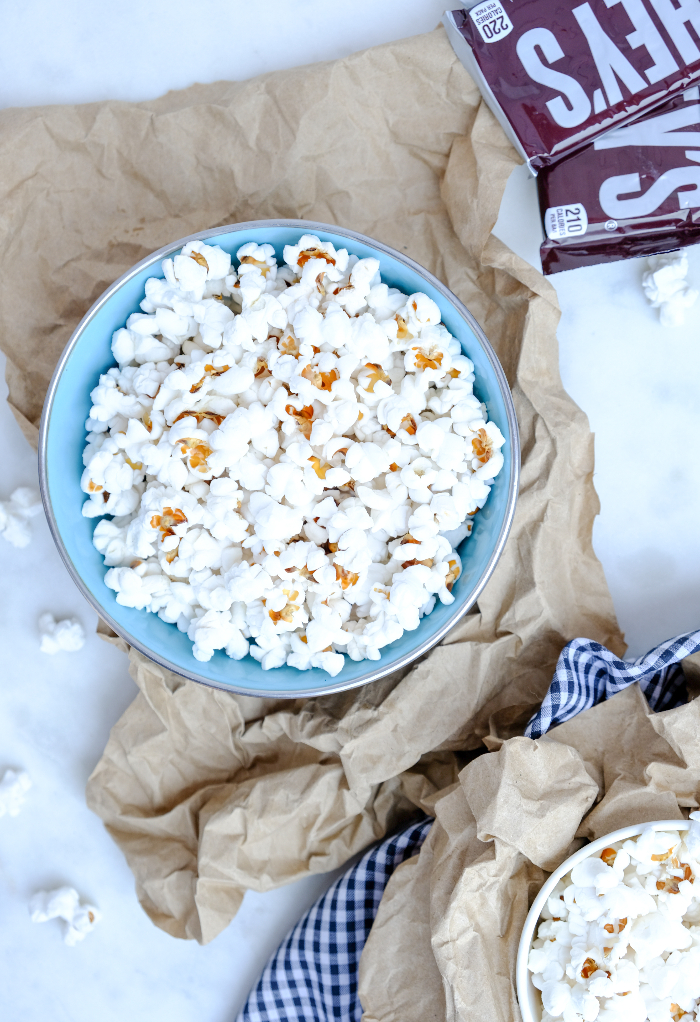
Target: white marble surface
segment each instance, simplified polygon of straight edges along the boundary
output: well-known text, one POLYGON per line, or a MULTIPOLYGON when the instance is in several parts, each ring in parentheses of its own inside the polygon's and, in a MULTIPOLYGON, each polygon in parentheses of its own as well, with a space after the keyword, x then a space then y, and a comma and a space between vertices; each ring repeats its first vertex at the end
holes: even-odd
MULTIPOLYGON (((267 895, 247 895, 238 917, 224 934, 206 948, 170 938, 150 924, 135 900, 132 876, 117 848, 84 804, 84 785, 113 724, 135 694, 123 656, 93 635, 95 616, 69 580, 42 519, 34 519, 35 543, 19 551, 0 540, 2 611, 0 629, 4 668, 0 685, 0 774, 7 766, 27 769, 35 783, 21 815, 0 822, 0 1017, 25 1022, 49 1018, 58 1022, 118 1022, 125 1018, 207 1022, 231 1021, 263 964, 289 926, 328 883, 329 877, 316 877, 267 895), (65 948, 56 922, 32 925, 25 906, 34 890, 70 883, 102 910, 105 918, 81 946, 65 948), (90 636, 82 652, 49 656, 38 651, 37 617, 48 609, 57 617, 76 613, 90 636)), ((596 437, 596 484, 603 508, 594 528, 594 546, 604 565, 620 620, 635 655, 666 636, 697 625, 700 614, 700 543, 695 512, 700 494, 700 363, 699 308, 683 330, 662 330, 641 294, 639 260, 554 276, 563 312, 559 335, 565 387, 588 414, 596 437)), ((345 7, 314 0, 269 0, 263 5, 231 0, 164 0, 105 2, 31 0, 4 8, 0 46, 0 106, 150 97, 200 81, 234 78, 323 59, 433 28, 444 6, 435 0, 359 0, 345 7)), ((517 171, 511 181, 496 233, 537 265, 537 214, 532 180, 517 171)), ((35 458, 7 408, 3 383, 0 400, 1 463, 0 499, 17 485, 36 483, 35 458)), ((691 251, 691 277, 700 286, 700 250, 691 251)))
MULTIPOLYGON (((563 313, 558 332, 561 374, 565 388, 588 416, 595 439, 595 484, 602 505, 593 530, 594 548, 603 565, 619 619, 629 645, 628 656, 638 656, 658 642, 680 632, 700 627, 700 531, 697 524, 700 490, 700 299, 690 311, 682 328, 664 329, 643 295, 641 280, 647 260, 633 259, 551 275, 563 313)), ((512 174, 494 232, 517 253, 540 269, 538 212, 534 179, 523 165, 512 174)), ((700 291, 700 245, 689 249, 689 280, 700 291)))
POLYGON ((447 5, 444 0, 357 0, 343 4, 317 0, 267 0, 263 3, 232 0, 121 0, 117 3, 81 0, 27 0, 22 4, 3 5, 0 39, 0 107, 117 99, 138 101, 199 82, 243 80, 262 73, 344 56, 361 49, 431 30, 437 26, 447 5))
MULTIPOLYGON (((0 638, 3 666, 0 681, 0 777, 7 768, 26 769, 34 784, 18 817, 0 817, 0 1018, 5 1022, 138 1022, 225 1022, 232 1021, 264 964, 287 931, 337 874, 321 875, 263 895, 248 892, 237 918, 221 936, 207 947, 169 937, 150 922, 136 901, 133 878, 124 858, 97 818, 85 807, 85 783, 105 745, 111 727, 136 695, 124 655, 95 635, 96 616, 71 581, 56 551, 43 515, 32 520, 34 539, 29 547, 17 550, 0 538, 1 590, 0 638), (59 922, 32 924, 26 906, 34 891, 72 885, 103 913, 103 919, 83 943, 71 948, 62 943, 59 922), (49 609, 57 619, 76 615, 89 636, 82 651, 50 655, 39 652, 38 617, 49 609)), ((35 454, 24 439, 5 401, 4 359, 1 355, 0 433, 3 437, 1 498, 20 485, 38 485, 35 454)))

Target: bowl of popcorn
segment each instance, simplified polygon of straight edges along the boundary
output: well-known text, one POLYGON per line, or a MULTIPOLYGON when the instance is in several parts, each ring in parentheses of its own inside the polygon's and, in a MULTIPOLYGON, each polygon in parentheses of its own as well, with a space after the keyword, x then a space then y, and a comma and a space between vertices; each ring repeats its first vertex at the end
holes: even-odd
POLYGON ((694 1022, 700 1008, 700 884, 694 885, 700 873, 700 813, 693 812, 688 821, 662 821, 624 828, 584 846, 551 874, 534 901, 523 930, 516 966, 517 994, 524 1022, 583 1022, 694 1022))
POLYGON ((55 541, 76 583, 104 620, 131 645, 162 666, 196 681, 241 693, 289 696, 318 694, 362 685, 406 665, 432 647, 478 599, 503 549, 515 510, 519 468, 518 430, 511 395, 497 357, 474 318, 445 286, 407 256, 341 228, 301 221, 256 221, 208 231, 175 242, 136 265, 105 292, 79 324, 57 367, 45 402, 40 441, 40 477, 44 504, 55 541))

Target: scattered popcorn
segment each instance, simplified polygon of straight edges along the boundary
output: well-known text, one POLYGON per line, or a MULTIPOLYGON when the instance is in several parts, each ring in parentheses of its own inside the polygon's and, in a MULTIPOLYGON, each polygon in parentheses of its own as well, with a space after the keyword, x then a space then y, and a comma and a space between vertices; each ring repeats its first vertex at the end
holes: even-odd
POLYGON ((40 513, 42 509, 41 499, 37 491, 29 487, 19 487, 11 495, 8 501, 0 501, 0 535, 14 546, 20 548, 27 546, 31 540, 31 532, 30 519, 40 513))
POLYGON ((85 635, 84 630, 77 618, 68 618, 57 622, 51 613, 44 613, 39 620, 39 628, 41 637, 40 650, 45 653, 54 654, 60 651, 78 651, 85 645, 85 635))
POLYGON ((33 784, 26 772, 7 769, 0 782, 0 818, 6 814, 13 817, 18 815, 26 800, 26 796, 33 784))
POLYGON ((155 613, 188 635, 196 659, 207 662, 219 649, 235 660, 250 654, 266 670, 286 664, 301 670, 319 668, 334 677, 350 659, 379 659, 382 648, 416 626, 437 602, 453 603, 452 587, 462 570, 454 545, 466 539, 502 465, 504 438, 473 391, 473 365, 443 325, 437 305, 424 294, 405 295, 381 282, 376 258, 358 259, 311 234, 284 249, 285 264, 279 267, 272 246, 246 243, 234 261, 218 247, 194 241, 162 265, 165 278, 147 280, 142 306, 113 337, 112 349, 117 365, 102 375, 93 391, 82 480, 84 516, 98 518, 93 540, 108 569, 104 581, 121 605, 155 613))
POLYGON ((62 887, 50 892, 40 891, 32 897, 29 904, 29 910, 32 922, 39 923, 58 918, 64 922, 64 942, 70 947, 83 940, 101 918, 101 913, 93 906, 81 903, 77 891, 69 887, 62 887))
POLYGON ((547 902, 528 960, 534 986, 541 991, 543 1009, 542 1022, 560 1018, 567 1022, 690 1022, 700 1017, 700 890, 693 885, 700 872, 700 812, 690 813, 690 829, 685 832, 645 829, 637 838, 616 842, 597 856, 582 860, 557 884, 547 902))
POLYGON ((698 297, 698 291, 688 285, 687 279, 688 269, 688 257, 685 249, 648 258, 649 269, 644 275, 642 280, 645 295, 653 308, 659 308, 660 324, 665 327, 679 327, 685 323, 685 310, 693 306, 698 297))

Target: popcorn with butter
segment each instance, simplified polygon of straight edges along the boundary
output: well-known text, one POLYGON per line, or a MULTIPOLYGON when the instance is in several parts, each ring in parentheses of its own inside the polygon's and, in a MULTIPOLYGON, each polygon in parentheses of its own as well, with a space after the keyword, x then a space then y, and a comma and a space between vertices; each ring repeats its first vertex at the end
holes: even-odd
POLYGON ((239 248, 234 261, 218 247, 195 241, 163 264, 164 279, 149 279, 141 307, 112 338, 117 365, 101 376, 93 391, 82 482, 84 515, 98 518, 93 540, 108 569, 104 579, 121 605, 157 614, 189 636, 195 658, 206 662, 220 649, 235 660, 251 654, 265 670, 287 664, 301 670, 320 668, 335 677, 346 660, 378 659, 384 647, 417 626, 438 600, 449 605, 462 564, 446 532, 463 541, 503 464, 504 439, 473 391, 473 365, 441 322, 439 307, 425 294, 406 295, 380 281, 378 259, 356 257, 311 234, 284 248, 284 265, 278 265, 272 245, 249 242, 239 248))
POLYGON ((582 860, 557 884, 547 902, 527 963, 535 986, 542 992, 543 1022, 559 1019, 570 1022, 694 1022, 700 1006, 700 891, 694 884, 700 873, 700 812, 691 813, 689 831, 660 831, 647 827, 637 838, 615 842, 598 855, 582 860))

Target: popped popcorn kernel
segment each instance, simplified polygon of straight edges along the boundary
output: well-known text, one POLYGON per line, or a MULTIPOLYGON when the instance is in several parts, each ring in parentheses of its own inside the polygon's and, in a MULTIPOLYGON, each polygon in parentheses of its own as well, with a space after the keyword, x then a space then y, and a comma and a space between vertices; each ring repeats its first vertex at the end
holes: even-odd
POLYGON ((337 370, 334 369, 329 372, 319 372, 312 365, 307 365, 302 371, 301 376, 313 384, 318 389, 326 391, 331 391, 332 385, 339 377, 337 370))
POLYGON ((493 448, 492 442, 482 427, 477 431, 477 435, 472 440, 472 446, 475 458, 482 464, 486 464, 490 459, 493 448))
POLYGON ((414 346, 409 353, 409 357, 411 361, 419 371, 432 370, 436 370, 441 367, 443 359, 443 352, 438 345, 431 345, 425 348, 414 346))
POLYGON ((6 814, 12 817, 17 816, 25 803, 28 791, 33 787, 31 780, 26 772, 7 769, 0 780, 0 818, 6 814))
POLYGON ((188 417, 192 417, 196 419, 198 425, 201 425, 205 420, 213 422, 217 426, 221 425, 226 416, 214 413, 210 411, 199 410, 195 411, 191 410, 183 410, 173 421, 176 423, 188 417))
POLYGON ((202 254, 198 252, 192 252, 189 257, 199 264, 199 265, 204 267, 208 273, 209 266, 206 260, 202 254))
POLYGON ((93 392, 82 483, 86 498, 82 514, 99 519, 92 538, 107 567, 105 582, 121 605, 157 614, 189 637, 196 660, 207 661, 219 651, 236 660, 250 654, 266 671, 286 664, 300 670, 319 669, 334 677, 350 659, 379 659, 383 648, 417 625, 437 602, 451 604, 462 561, 453 546, 465 541, 503 463, 503 437, 472 390, 473 365, 441 323, 439 307, 424 294, 405 295, 381 282, 377 258, 359 259, 311 234, 284 248, 284 263, 279 265, 272 245, 246 242, 232 258, 220 248, 195 241, 163 264, 164 279, 150 278, 141 307, 112 338, 116 365, 101 376, 93 392))
POLYGON ((61 887, 50 892, 42 891, 36 893, 29 902, 29 910, 32 922, 39 923, 59 918, 63 924, 63 940, 69 946, 73 946, 84 939, 102 917, 97 907, 82 902, 76 890, 69 887, 61 887))
POLYGON ((321 459, 316 456, 313 456, 308 459, 312 464, 315 474, 321 479, 325 479, 327 471, 332 467, 328 464, 321 465, 321 459))
POLYGON ((165 507, 162 514, 153 515, 150 520, 151 528, 158 529, 162 534, 161 542, 163 542, 167 536, 171 536, 175 535, 174 526, 187 522, 187 516, 178 508, 165 507))
POLYGON ((46 613, 39 618, 40 644, 40 651, 51 654, 63 651, 73 652, 81 650, 85 643, 85 632, 80 622, 75 617, 56 621, 51 613, 46 613))
POLYGON ((389 375, 383 371, 380 365, 367 362, 364 368, 370 371, 368 375, 366 375, 362 381, 368 393, 374 393, 375 385, 380 382, 385 383, 390 383, 391 379, 389 375))
POLYGON ((309 405, 305 406, 298 410, 291 404, 286 404, 285 410, 296 422, 300 432, 308 440, 310 439, 312 430, 313 410, 313 406, 309 405))
POLYGON ((595 960, 590 957, 586 959, 580 972, 581 979, 589 979, 594 973, 598 971, 599 967, 595 960))
POLYGON ((360 573, 351 572, 342 567, 340 564, 336 563, 334 566, 336 574, 336 581, 340 582, 342 590, 345 590, 350 587, 356 585, 360 577, 360 573))
POLYGON ((644 293, 651 307, 659 309, 659 320, 663 327, 680 327, 685 323, 685 311, 693 306, 697 300, 699 292, 688 284, 687 278, 689 269, 688 256, 686 250, 681 250, 648 258, 648 269, 644 274, 642 282, 644 293))
POLYGON ((41 512, 42 506, 38 492, 29 487, 19 487, 11 495, 7 501, 0 501, 0 535, 14 546, 20 548, 27 546, 31 541, 31 531, 30 520, 41 512))
POLYGON ((397 313, 395 317, 394 317, 397 324, 397 339, 401 341, 411 340, 415 337, 409 330, 405 319, 397 313))
POLYGON ((447 561, 448 570, 445 579, 445 585, 450 591, 461 573, 461 568, 456 558, 452 558, 447 561))

